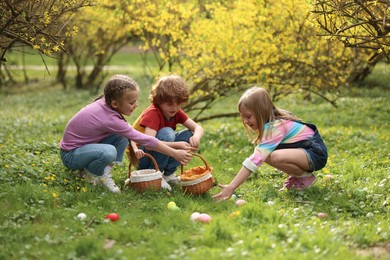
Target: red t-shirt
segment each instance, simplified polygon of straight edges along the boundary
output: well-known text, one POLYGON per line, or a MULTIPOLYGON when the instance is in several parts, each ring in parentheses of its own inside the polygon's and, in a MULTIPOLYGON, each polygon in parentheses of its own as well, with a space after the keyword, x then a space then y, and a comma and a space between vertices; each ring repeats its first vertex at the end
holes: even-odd
POLYGON ((183 124, 188 118, 188 117, 183 110, 179 110, 173 117, 169 119, 165 118, 165 117, 160 109, 152 103, 149 107, 145 109, 133 124, 133 128, 143 133, 145 132, 145 127, 153 129, 157 131, 165 127, 169 127, 175 130, 177 124, 183 124))

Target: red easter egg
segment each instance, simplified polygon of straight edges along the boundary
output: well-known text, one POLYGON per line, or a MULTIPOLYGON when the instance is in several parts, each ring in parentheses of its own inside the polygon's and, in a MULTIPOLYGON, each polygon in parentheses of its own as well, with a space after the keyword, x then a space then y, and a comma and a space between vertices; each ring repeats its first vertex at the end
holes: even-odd
POLYGON ((119 220, 119 215, 116 213, 112 213, 108 214, 105 218, 111 220, 111 221, 115 221, 119 220))

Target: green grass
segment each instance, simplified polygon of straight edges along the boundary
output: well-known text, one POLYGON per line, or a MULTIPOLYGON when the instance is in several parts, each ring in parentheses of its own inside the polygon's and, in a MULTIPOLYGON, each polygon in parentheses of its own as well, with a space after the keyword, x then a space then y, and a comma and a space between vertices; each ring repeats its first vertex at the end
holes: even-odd
MULTIPOLYGON (((300 97, 292 96, 278 103, 279 106, 292 111, 307 121, 317 124, 328 147, 330 156, 328 165, 318 173, 319 179, 315 186, 306 191, 277 192, 287 176, 266 165, 262 166, 235 194, 248 202, 239 208, 232 201, 216 204, 210 196, 220 191, 215 186, 205 196, 193 197, 186 195, 177 186, 173 192, 150 192, 139 194, 128 188, 118 195, 112 194, 100 187, 94 187, 78 177, 77 172, 67 170, 60 161, 58 145, 66 123, 79 109, 96 97, 88 92, 64 92, 58 87, 1 96, 0 175, 0 259, 233 259, 389 259, 390 230, 389 225, 390 189, 389 164, 389 95, 387 65, 378 68, 363 86, 346 89, 336 108, 315 97, 313 103, 304 102, 300 97), (214 219, 208 224, 190 222, 189 217, 195 211, 208 213, 214 219), (103 219, 110 212, 118 212, 120 221, 108 223, 103 219), (175 201, 181 211, 170 211, 166 206, 169 201, 175 201), (81 221, 75 217, 81 212, 87 213, 87 220, 81 221), (316 216, 320 212, 328 213, 328 218, 321 219, 316 216), (240 210, 240 216, 229 218, 230 214, 240 210), (334 177, 327 181, 327 175, 334 177)), ((248 140, 239 119, 214 120, 203 123, 206 132, 199 151, 214 169, 214 175, 219 183, 228 183, 235 175, 244 159, 251 154, 253 147, 248 140)), ((142 89, 139 109, 128 119, 131 123, 148 104, 147 97, 150 83, 138 74, 134 74, 142 89)), ((114 168, 113 176, 117 183, 122 185, 127 175, 127 157, 124 165, 114 168)), ((236 100, 219 104, 218 109, 234 110, 236 100)), ((195 159, 191 165, 201 165, 200 159, 195 159)))

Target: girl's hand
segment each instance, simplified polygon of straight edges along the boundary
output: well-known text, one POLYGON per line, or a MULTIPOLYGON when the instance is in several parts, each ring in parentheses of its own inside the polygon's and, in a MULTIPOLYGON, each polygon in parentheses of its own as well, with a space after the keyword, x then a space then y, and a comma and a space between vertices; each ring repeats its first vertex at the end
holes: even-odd
POLYGON ((192 136, 189 140, 189 144, 193 147, 197 149, 199 147, 200 143, 200 139, 194 136, 192 136))
POLYGON ((218 184, 218 188, 219 186, 222 190, 221 192, 212 196, 212 198, 216 200, 217 204, 218 203, 222 201, 228 200, 233 194, 234 193, 234 189, 230 188, 229 185, 226 185, 218 184))
POLYGON ((141 149, 137 149, 135 150, 134 151, 135 155, 137 159, 138 159, 142 158, 145 154, 145 152, 141 149))
POLYGON ((190 150, 175 150, 175 154, 174 159, 175 159, 183 165, 186 165, 192 158, 192 153, 191 155, 190 150))

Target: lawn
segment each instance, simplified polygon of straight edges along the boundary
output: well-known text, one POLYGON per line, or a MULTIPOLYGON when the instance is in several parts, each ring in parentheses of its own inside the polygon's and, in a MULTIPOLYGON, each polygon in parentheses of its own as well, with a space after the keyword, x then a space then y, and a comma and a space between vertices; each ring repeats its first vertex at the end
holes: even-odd
MULTIPOLYGON (((287 176, 264 164, 236 193, 237 198, 246 200, 246 205, 236 206, 233 200, 216 204, 210 196, 220 191, 216 186, 203 196, 188 196, 177 186, 171 194, 163 191, 140 193, 125 188, 117 195, 109 193, 102 188, 93 186, 78 177, 78 173, 66 169, 60 161, 58 145, 67 121, 81 108, 96 97, 88 92, 63 91, 59 86, 35 90, 33 86, 23 92, 0 96, 2 126, 0 134, 0 212, 0 259, 216 259, 390 259, 390 237, 389 212, 390 204, 389 103, 389 65, 380 64, 371 76, 359 86, 345 88, 336 108, 315 96, 310 104, 298 96, 291 96, 277 103, 280 107, 292 111, 306 121, 317 125, 328 147, 330 156, 327 166, 317 173, 319 181, 307 191, 277 192, 287 176), (213 219, 207 224, 189 221, 193 212, 208 213, 213 219), (117 222, 107 222, 104 217, 113 211, 121 216, 117 222), (174 201, 181 211, 168 210, 167 203, 174 201), (85 213, 86 217, 83 221, 76 217, 80 213, 85 213)), ((213 173, 218 183, 228 183, 240 168, 243 160, 252 153, 253 147, 246 136, 239 118, 204 121, 205 134, 199 152, 214 169, 213 173)), ((148 104, 147 97, 150 84, 139 72, 133 76, 140 83, 142 91, 140 106, 127 121, 132 122, 148 104)), ((122 186, 127 176, 128 161, 125 157, 124 165, 114 168, 113 178, 122 186)), ((238 97, 219 104, 216 109, 234 111, 238 97)), ((188 167, 203 164, 196 157, 188 167)))

